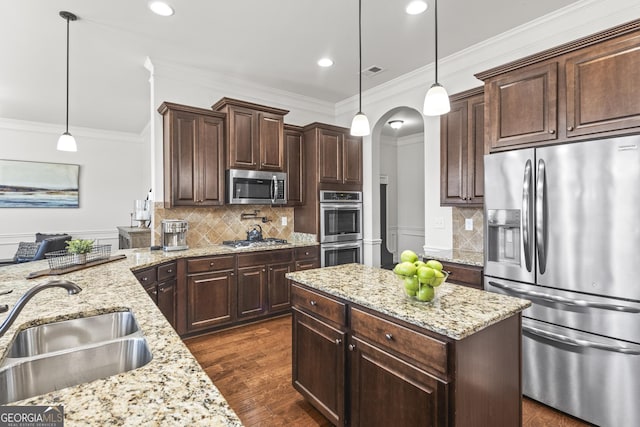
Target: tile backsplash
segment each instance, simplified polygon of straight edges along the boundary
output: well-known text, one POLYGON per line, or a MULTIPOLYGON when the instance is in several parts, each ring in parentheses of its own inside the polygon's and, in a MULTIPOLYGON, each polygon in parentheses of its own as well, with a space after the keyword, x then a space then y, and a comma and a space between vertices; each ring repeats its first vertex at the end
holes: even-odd
POLYGON ((247 231, 255 224, 259 224, 262 228, 264 237, 278 238, 292 240, 294 225, 294 209, 286 207, 274 207, 266 205, 228 205, 212 207, 178 207, 166 209, 162 202, 155 202, 153 215, 154 221, 154 244, 161 245, 161 221, 165 219, 179 219, 188 221, 187 245, 192 248, 203 247, 213 244, 219 244, 226 240, 245 239, 247 231), (258 218, 241 219, 241 213, 250 214, 259 209, 258 218), (287 217, 287 225, 281 225, 281 217, 287 217), (261 222, 261 217, 266 217, 269 221, 265 223, 261 222))
POLYGON ((458 208, 454 207, 452 210, 452 219, 453 247, 454 249, 478 252, 483 252, 483 233, 484 217, 482 208, 458 208), (473 220, 473 230, 469 231, 465 229, 465 220, 469 218, 473 220))

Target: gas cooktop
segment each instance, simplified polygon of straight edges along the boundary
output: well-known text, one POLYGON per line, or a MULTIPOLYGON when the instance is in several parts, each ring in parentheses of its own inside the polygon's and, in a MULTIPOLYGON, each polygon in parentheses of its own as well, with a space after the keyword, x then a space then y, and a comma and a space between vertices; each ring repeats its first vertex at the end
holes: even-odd
POLYGON ((270 246, 280 244, 285 244, 288 242, 284 239, 272 238, 268 238, 260 240, 231 240, 222 242, 223 245, 230 246, 236 248, 248 247, 265 246, 270 246))

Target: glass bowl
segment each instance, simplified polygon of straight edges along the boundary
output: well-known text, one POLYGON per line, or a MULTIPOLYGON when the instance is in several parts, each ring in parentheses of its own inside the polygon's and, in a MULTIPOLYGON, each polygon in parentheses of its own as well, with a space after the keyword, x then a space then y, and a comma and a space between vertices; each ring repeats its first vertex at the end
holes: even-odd
MULTIPOLYGON (((404 276, 396 275, 401 291, 409 300, 418 302, 427 303, 437 301, 440 286, 448 279, 448 272, 442 271, 444 277, 438 279, 438 286, 432 286, 429 284, 420 283, 416 275, 412 278, 408 278, 404 276)), ((437 279, 432 279, 432 282, 437 279)))

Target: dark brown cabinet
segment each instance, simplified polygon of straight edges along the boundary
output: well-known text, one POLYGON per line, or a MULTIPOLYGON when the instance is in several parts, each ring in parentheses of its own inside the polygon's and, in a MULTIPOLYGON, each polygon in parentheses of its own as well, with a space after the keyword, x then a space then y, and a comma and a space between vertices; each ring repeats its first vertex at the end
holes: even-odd
POLYGON ((224 114, 197 108, 165 102, 157 109, 163 116, 164 162, 164 195, 165 207, 170 208, 174 206, 203 206, 222 205, 224 201, 224 114))
POLYGON ((484 289, 483 282, 483 267, 472 265, 451 262, 445 261, 441 261, 444 270, 450 272, 447 281, 453 283, 470 287, 482 290, 484 289))
POLYGON ((303 133, 301 127, 284 124, 284 131, 285 160, 287 176, 287 206, 299 206, 304 204, 304 176, 303 172, 304 168, 303 163, 304 156, 303 151, 303 133))
POLYGON ((486 151, 498 151, 530 146, 568 142, 596 137, 614 136, 637 133, 640 126, 640 89, 636 83, 640 77, 640 19, 601 32, 480 73, 475 76, 485 82, 486 151))
POLYGON ((440 118, 441 191, 441 206, 456 206, 479 207, 483 206, 484 186, 483 167, 484 145, 484 95, 482 87, 451 96, 451 111, 440 118))
POLYGON ((226 123, 228 131, 226 168, 280 171, 285 171, 284 138, 284 117, 289 111, 224 97, 212 106, 213 110, 226 113, 226 123))
POLYGON ((145 290, 175 330, 177 326, 176 307, 177 309, 177 262, 169 262, 153 267, 135 272, 134 274, 145 290))
POLYGON ((238 267, 237 295, 238 307, 238 317, 242 318, 259 316, 266 312, 267 269, 266 265, 257 265, 259 266, 242 267, 238 267))
POLYGON ((294 256, 296 261, 295 270, 298 271, 311 269, 316 268, 320 268, 320 250, 319 246, 310 246, 306 247, 299 247, 294 250, 294 256))
POLYGON ((215 257, 192 258, 187 260, 186 295, 187 308, 186 312, 187 322, 186 329, 189 333, 208 329, 214 326, 229 324, 235 320, 235 291, 236 287, 235 266, 235 256, 219 256, 215 257))

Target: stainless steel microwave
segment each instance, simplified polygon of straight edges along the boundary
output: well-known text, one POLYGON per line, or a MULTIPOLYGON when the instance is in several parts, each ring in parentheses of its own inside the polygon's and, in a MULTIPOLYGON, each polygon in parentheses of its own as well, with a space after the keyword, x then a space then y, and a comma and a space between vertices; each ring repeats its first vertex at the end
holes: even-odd
POLYGON ((225 198, 227 204, 287 204, 287 174, 283 172, 276 172, 230 169, 226 173, 225 198))

